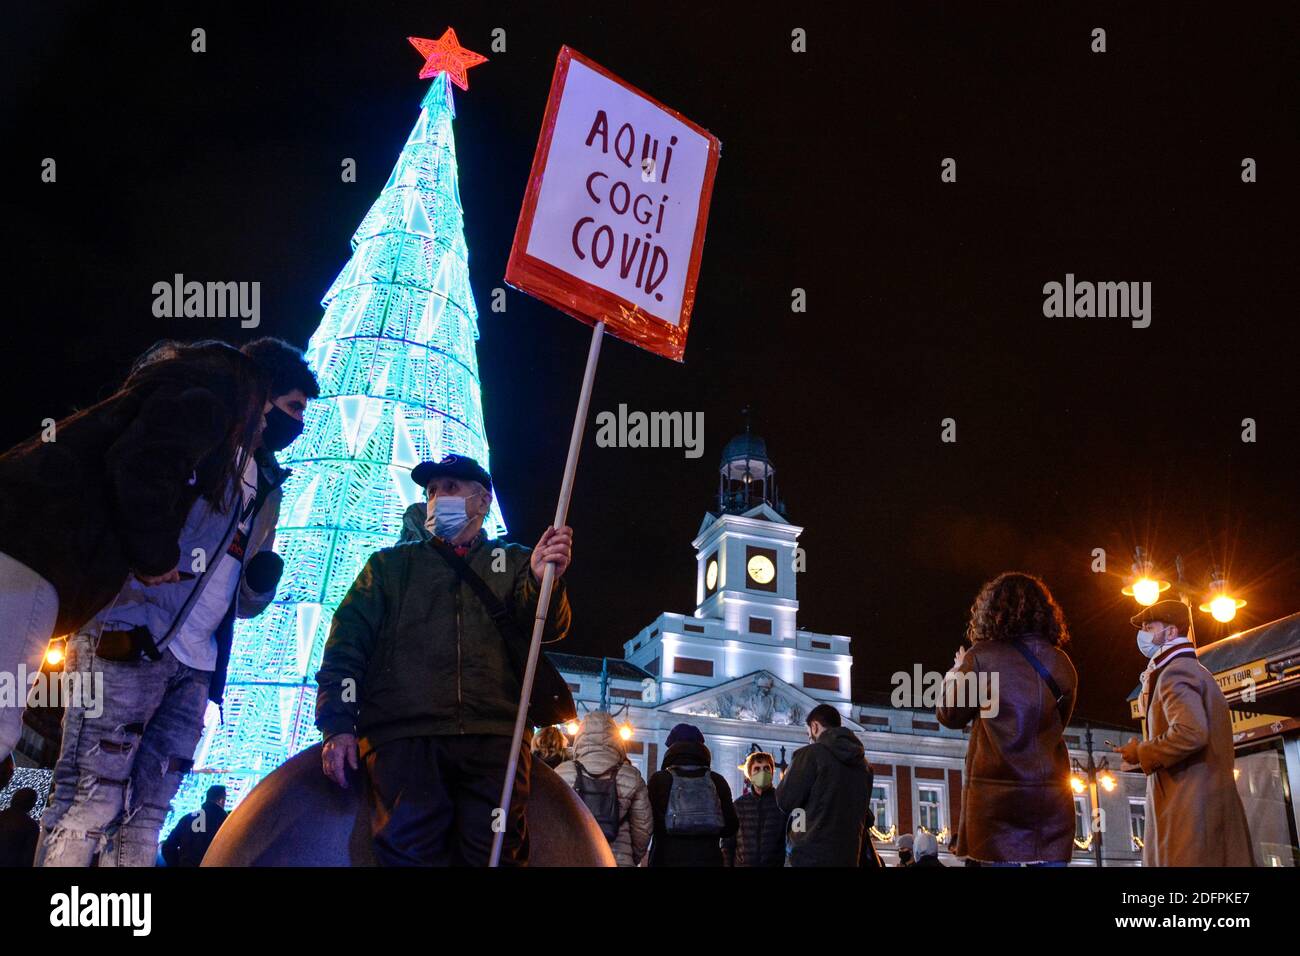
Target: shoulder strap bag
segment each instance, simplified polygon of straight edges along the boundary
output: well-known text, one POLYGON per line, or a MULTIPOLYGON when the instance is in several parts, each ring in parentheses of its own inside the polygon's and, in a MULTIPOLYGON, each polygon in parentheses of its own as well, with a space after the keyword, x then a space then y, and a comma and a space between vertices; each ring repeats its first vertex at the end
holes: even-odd
POLYGON ((1047 668, 1019 637, 1015 637, 1009 642, 1020 653, 1039 675, 1048 688, 1054 699, 1058 715, 1064 724, 1064 717, 1062 711, 1066 696, 1047 668))

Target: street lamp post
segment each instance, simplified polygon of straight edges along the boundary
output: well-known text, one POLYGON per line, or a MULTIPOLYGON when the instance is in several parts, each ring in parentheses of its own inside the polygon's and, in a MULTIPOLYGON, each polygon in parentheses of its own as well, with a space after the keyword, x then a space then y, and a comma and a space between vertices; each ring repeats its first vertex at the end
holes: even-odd
POLYGON ((1071 785, 1075 793, 1082 794, 1087 789, 1096 823, 1089 822, 1090 841, 1087 848, 1092 850, 1096 867, 1103 867, 1103 846, 1104 812, 1100 803, 1100 791, 1112 792, 1118 784, 1109 767, 1109 759, 1103 758, 1100 766, 1095 762, 1091 721, 1084 721, 1085 733, 1085 745, 1087 749, 1087 768, 1081 767, 1077 759, 1072 761, 1071 785))
MULTIPOLYGON (((1090 795, 1094 812, 1100 809, 1099 789, 1097 779, 1098 770, 1094 758, 1092 732, 1090 722, 1085 722, 1085 738, 1087 750, 1090 795)), ((1100 816, 1098 825, 1093 829, 1093 840, 1092 847, 1096 867, 1100 868, 1104 865, 1102 851, 1102 834, 1103 828, 1100 824, 1100 820, 1104 820, 1104 816, 1100 816)))
MULTIPOLYGON (((603 656, 602 660, 599 709, 602 713, 610 714, 609 701, 609 658, 603 656)), ((625 719, 623 723, 618 730, 620 738, 625 742, 630 741, 633 734, 633 726, 625 719)), ((627 711, 629 705, 625 703, 618 713, 622 714, 627 711)))
POLYGON ((1186 581, 1182 556, 1177 553, 1175 560, 1176 581, 1175 586, 1178 596, 1178 600, 1187 607, 1188 615, 1188 631, 1187 636, 1193 647, 1197 645, 1194 617, 1192 613, 1194 606, 1190 598, 1191 590, 1191 585, 1186 581))

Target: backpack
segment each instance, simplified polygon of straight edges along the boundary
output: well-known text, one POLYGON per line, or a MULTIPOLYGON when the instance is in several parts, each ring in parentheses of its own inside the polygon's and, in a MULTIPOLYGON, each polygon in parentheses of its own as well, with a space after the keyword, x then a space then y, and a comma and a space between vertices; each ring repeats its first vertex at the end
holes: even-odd
POLYGON ((616 764, 603 774, 593 775, 587 772, 580 762, 574 759, 575 775, 574 789, 595 818, 605 838, 612 843, 617 837, 622 821, 619 809, 617 786, 617 776, 621 765, 616 764))
POLYGON ((667 768, 672 778, 667 809, 665 813, 665 832, 672 836, 719 836, 724 826, 720 797, 708 768, 683 766, 667 768), (691 770, 704 769, 704 774, 697 777, 680 776, 678 770, 691 770))

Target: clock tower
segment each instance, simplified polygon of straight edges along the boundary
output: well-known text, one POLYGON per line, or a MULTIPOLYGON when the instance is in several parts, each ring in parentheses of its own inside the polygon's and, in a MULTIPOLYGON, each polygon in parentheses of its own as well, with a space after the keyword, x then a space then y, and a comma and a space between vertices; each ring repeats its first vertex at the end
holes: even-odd
POLYGON ((719 468, 719 485, 715 508, 707 514, 693 543, 696 552, 697 572, 696 617, 722 619, 733 629, 788 638, 794 636, 796 608, 795 569, 802 564, 796 542, 802 529, 787 522, 784 503, 779 497, 775 468, 769 458, 763 438, 754 435, 747 424, 745 432, 734 437, 724 448, 719 468))
POLYGON ((763 440, 747 426, 727 443, 720 459, 717 497, 693 541, 696 569, 695 610, 690 614, 663 613, 625 645, 625 659, 655 676, 662 699, 668 700, 761 671, 770 673, 816 699, 837 703, 849 701, 851 656, 848 636, 813 633, 798 628, 797 579, 805 564, 798 540, 803 528, 790 523, 778 489, 776 471, 763 440))

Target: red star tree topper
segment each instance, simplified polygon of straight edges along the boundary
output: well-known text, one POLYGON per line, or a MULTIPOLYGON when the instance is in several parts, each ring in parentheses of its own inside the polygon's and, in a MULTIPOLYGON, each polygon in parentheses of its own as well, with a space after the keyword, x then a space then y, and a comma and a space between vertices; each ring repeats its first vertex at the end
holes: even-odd
POLYGON ((421 79, 428 79, 445 72, 451 80, 464 91, 468 91, 467 69, 487 61, 486 57, 462 47, 453 29, 449 27, 438 40, 414 37, 408 37, 409 42, 427 59, 419 74, 421 79))

